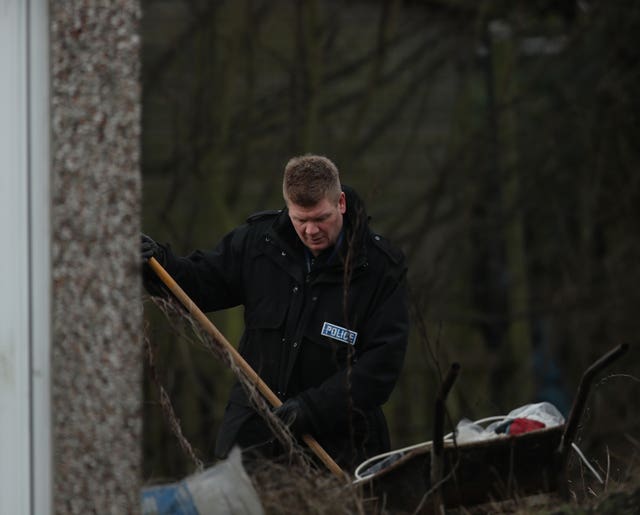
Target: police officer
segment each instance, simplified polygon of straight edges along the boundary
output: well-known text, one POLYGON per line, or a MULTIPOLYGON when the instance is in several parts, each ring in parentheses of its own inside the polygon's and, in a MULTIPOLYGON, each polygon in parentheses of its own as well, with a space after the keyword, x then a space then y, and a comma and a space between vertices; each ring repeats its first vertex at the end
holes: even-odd
MULTIPOLYGON (((275 412, 297 437, 309 432, 344 469, 351 470, 368 457, 390 450, 388 429, 381 407, 392 391, 401 369, 408 340, 408 315, 404 255, 370 229, 363 202, 351 188, 341 186, 337 166, 324 156, 307 155, 293 158, 285 166, 283 185, 285 210, 256 213, 246 223, 227 234, 212 251, 196 251, 186 257, 176 257, 168 247, 142 235, 142 258, 155 257, 204 312, 244 305, 245 328, 238 351, 284 403, 275 412)), ((254 410, 241 385, 237 382, 232 388, 216 443, 216 456, 225 458, 234 443, 272 457, 278 448, 265 422, 254 410)), ((150 292, 155 291, 153 274, 145 267, 145 284, 150 292)))

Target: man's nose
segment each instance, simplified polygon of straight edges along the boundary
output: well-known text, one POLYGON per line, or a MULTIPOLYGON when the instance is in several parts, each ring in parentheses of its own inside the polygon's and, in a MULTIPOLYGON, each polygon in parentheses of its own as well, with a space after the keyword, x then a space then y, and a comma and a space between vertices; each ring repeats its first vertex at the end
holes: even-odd
POLYGON ((312 223, 307 223, 306 229, 306 233, 309 235, 313 235, 317 233, 319 230, 316 224, 312 223))

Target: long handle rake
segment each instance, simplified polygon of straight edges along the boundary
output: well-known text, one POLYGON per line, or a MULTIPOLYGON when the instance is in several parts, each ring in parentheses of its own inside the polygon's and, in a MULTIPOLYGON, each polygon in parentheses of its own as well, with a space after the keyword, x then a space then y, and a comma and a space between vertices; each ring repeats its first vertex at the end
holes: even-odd
MULTIPOLYGON (((269 387, 216 327, 197 306, 155 258, 151 257, 148 262, 152 269, 186 309, 198 322, 207 333, 213 338, 214 342, 227 351, 233 362, 246 376, 270 404, 274 407, 279 407, 282 403, 269 387)), ((332 458, 311 435, 306 434, 301 437, 305 443, 333 474, 340 478, 347 478, 346 474, 332 458)))

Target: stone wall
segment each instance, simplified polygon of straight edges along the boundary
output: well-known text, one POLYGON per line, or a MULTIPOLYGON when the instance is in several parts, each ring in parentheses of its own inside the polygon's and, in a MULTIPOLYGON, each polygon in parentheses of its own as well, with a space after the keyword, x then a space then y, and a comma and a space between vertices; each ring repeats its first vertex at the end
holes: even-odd
POLYGON ((141 424, 142 318, 138 265, 141 183, 139 170, 140 92, 139 34, 140 5, 137 0, 68 0, 50 2, 51 52, 53 309, 52 366, 54 512, 59 513, 129 513, 138 511, 141 474, 141 424))

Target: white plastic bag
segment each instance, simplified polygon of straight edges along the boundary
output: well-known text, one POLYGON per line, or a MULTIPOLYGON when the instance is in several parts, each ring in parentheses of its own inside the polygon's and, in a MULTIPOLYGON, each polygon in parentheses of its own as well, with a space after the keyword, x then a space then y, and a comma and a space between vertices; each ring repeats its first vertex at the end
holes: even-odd
POLYGON ((539 421, 545 424, 545 427, 553 427, 559 425, 564 424, 565 420, 563 416, 555 406, 548 402, 540 402, 542 403, 530 404, 515 409, 507 415, 507 418, 525 418, 539 421))
POLYGON ((485 427, 479 422, 474 422, 465 418, 461 419, 456 428, 456 439, 458 443, 462 443, 485 440, 502 437, 506 435, 496 433, 496 428, 501 425, 506 421, 518 418, 524 418, 538 421, 544 424, 546 428, 557 426, 563 424, 565 420, 563 416, 555 406, 547 402, 540 402, 542 403, 528 404, 511 411, 508 415, 499 417, 491 417, 490 420, 498 418, 485 427))
POLYGON ((240 448, 235 447, 231 452, 228 459, 202 472, 188 477, 180 482, 143 488, 141 493, 142 515, 265 515, 258 496, 242 464, 240 448))

